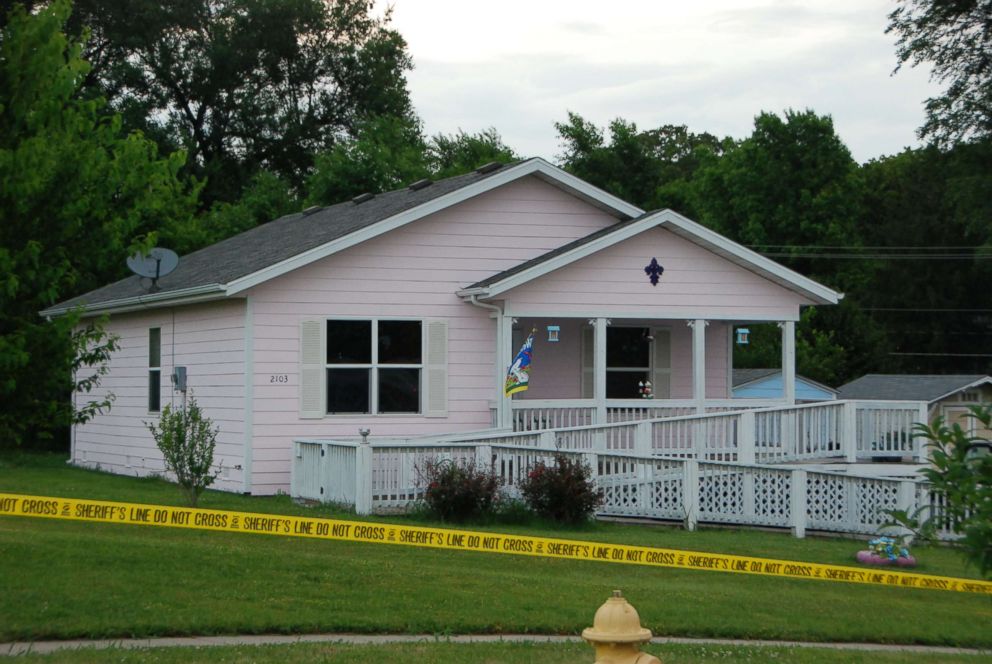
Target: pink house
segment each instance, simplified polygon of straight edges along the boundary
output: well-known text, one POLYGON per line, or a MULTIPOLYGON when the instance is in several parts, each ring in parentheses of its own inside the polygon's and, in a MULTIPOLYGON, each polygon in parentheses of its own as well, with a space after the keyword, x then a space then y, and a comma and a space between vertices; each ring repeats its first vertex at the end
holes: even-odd
POLYGON ((190 254, 150 292, 135 275, 44 311, 50 317, 82 305, 87 316, 110 314, 109 330, 121 339, 101 387, 117 395, 112 410, 73 430, 71 462, 134 475, 162 472, 162 461, 146 427, 166 404, 183 400, 170 378, 177 367, 185 368, 189 389, 220 429, 216 458, 223 468, 219 488, 265 495, 288 489, 294 438, 356 437, 360 428, 374 436, 412 436, 502 428, 531 429, 740 408, 742 399, 731 400, 732 339, 735 326, 776 321, 782 328, 785 398, 753 405, 792 404, 795 399, 794 327, 803 306, 837 303, 841 295, 671 211, 643 211, 537 158, 510 165, 491 164, 465 175, 436 182, 419 181, 403 189, 287 216, 190 254), (529 331, 536 329, 530 389, 508 400, 501 391, 507 366, 529 331), (653 400, 641 395, 644 382, 653 384, 653 400))

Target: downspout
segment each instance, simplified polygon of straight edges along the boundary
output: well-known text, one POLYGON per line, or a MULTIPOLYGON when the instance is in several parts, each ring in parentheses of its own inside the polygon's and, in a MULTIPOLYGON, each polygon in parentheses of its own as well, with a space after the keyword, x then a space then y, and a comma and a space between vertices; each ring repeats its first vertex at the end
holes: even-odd
POLYGON ((502 331, 502 327, 503 309, 497 305, 481 302, 477 300, 478 294, 471 294, 468 300, 471 305, 486 309, 496 313, 495 319, 496 327, 496 344, 497 348, 495 373, 494 378, 497 378, 497 384, 493 387, 497 387, 496 396, 497 418, 496 427, 502 426, 504 419, 505 400, 501 398, 498 389, 499 363, 499 358, 500 352, 503 346, 502 331))

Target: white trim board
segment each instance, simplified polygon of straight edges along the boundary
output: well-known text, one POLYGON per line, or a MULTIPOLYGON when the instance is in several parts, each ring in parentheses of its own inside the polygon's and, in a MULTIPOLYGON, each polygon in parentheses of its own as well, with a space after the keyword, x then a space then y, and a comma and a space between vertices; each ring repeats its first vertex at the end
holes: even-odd
POLYGON ((462 297, 474 295, 488 299, 601 251, 656 227, 662 227, 729 260, 734 263, 782 286, 809 298, 818 304, 837 304, 843 295, 779 264, 702 226, 670 210, 662 210, 617 230, 511 275, 500 281, 481 288, 470 288, 457 292, 462 297))

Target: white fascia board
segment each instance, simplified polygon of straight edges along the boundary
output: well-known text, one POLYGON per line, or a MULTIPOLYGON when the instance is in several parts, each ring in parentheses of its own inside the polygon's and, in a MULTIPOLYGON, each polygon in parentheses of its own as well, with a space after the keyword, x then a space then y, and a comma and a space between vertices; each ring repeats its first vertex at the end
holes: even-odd
MULTIPOLYGON (((643 310, 634 310, 617 307, 599 307, 595 309, 573 310, 548 307, 513 306, 512 303, 506 303, 503 316, 525 318, 533 318, 594 319, 600 317, 616 320, 659 321, 688 321, 700 319, 711 321, 734 323, 740 320, 740 315, 736 313, 717 313, 687 309, 665 309, 664 315, 654 315, 643 310)), ((748 320, 759 323, 799 322, 800 318, 798 311, 793 314, 748 315, 748 320)))
POLYGON ((790 285, 796 290, 809 296, 820 304, 836 304, 843 298, 843 294, 837 292, 747 248, 671 210, 665 210, 660 214, 665 215, 665 225, 676 227, 697 240, 739 259, 754 271, 762 272, 790 285))
POLYGON ((158 293, 152 293, 91 304, 87 304, 70 307, 54 307, 38 312, 43 316, 50 317, 63 315, 77 308, 81 309, 84 317, 106 314, 115 314, 171 305, 180 305, 225 298, 227 294, 223 284, 209 284, 201 286, 158 293))
POLYGON ((227 294, 232 295, 388 232, 526 176, 537 174, 554 180, 564 187, 575 191, 577 195, 591 198, 613 210, 620 216, 632 217, 642 214, 641 210, 575 177, 539 158, 534 158, 513 166, 504 168, 499 172, 475 183, 449 193, 347 235, 235 280, 227 284, 227 294))
POLYGON ((960 387, 949 392, 930 401, 929 403, 933 404, 959 392, 978 387, 992 384, 992 377, 987 376, 968 384, 960 387))

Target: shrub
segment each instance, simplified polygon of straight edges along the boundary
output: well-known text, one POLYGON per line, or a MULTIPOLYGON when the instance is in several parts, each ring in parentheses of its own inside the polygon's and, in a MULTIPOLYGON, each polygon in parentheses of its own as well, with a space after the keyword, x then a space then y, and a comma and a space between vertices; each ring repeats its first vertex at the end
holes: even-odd
POLYGON ((423 501, 428 511, 435 517, 443 521, 460 522, 492 516, 499 502, 501 481, 493 472, 477 468, 474 461, 456 463, 450 460, 429 460, 424 465, 420 473, 422 480, 426 485, 423 501))
POLYGON ((579 459, 573 459, 561 454, 555 454, 554 464, 550 466, 540 463, 530 470, 527 477, 520 485, 520 489, 528 505, 540 516, 557 522, 577 524, 588 520, 602 501, 593 479, 591 469, 579 459))
POLYGON ((219 475, 219 470, 212 470, 214 450, 219 429, 214 427, 212 421, 204 416, 195 399, 191 397, 185 408, 173 409, 169 404, 163 408, 157 425, 146 423, 163 455, 166 469, 175 474, 177 482, 189 505, 195 508, 199 496, 219 475))

